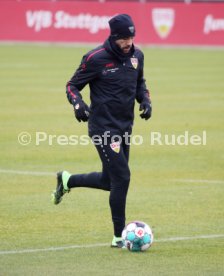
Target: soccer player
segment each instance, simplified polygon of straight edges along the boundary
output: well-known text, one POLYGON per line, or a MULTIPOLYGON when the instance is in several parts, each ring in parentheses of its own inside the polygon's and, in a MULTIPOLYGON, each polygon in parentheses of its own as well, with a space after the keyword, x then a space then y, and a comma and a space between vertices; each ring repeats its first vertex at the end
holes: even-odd
POLYGON ((145 80, 143 76, 144 59, 143 52, 134 46, 133 41, 135 34, 135 27, 131 17, 126 14, 120 14, 109 20, 110 32, 110 36, 102 45, 89 52, 83 57, 80 65, 71 79, 66 86, 67 97, 69 101, 73 106, 76 119, 80 122, 84 122, 88 121, 89 136, 92 138, 102 163, 102 171, 85 174, 71 174, 65 170, 57 174, 57 185, 53 197, 54 204, 59 204, 64 194, 68 192, 73 188, 82 187, 101 189, 110 192, 109 201, 114 229, 114 235, 111 246, 121 248, 123 245, 121 237, 122 231, 125 225, 125 214, 126 200, 130 179, 130 172, 128 162, 129 158, 130 136, 133 124, 135 99, 140 104, 141 118, 148 120, 151 116, 151 103, 148 91, 145 84, 145 80), (88 83, 89 86, 91 103, 90 107, 84 102, 80 92, 88 83))

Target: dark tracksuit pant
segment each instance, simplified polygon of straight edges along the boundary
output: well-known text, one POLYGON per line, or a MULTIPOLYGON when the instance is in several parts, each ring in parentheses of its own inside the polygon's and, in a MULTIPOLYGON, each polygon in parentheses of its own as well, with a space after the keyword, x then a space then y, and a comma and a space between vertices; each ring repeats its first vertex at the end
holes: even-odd
POLYGON ((112 149, 111 140, 108 138, 106 143, 102 143, 95 145, 102 162, 102 172, 94 172, 87 174, 77 174, 71 176, 68 182, 68 188, 83 187, 94 188, 103 190, 110 191, 110 195, 109 200, 114 228, 114 236, 120 237, 123 229, 125 225, 125 216, 126 198, 128 190, 130 179, 130 172, 128 164, 129 156, 129 149, 130 147, 121 136, 122 140, 120 144, 119 152, 112 149))

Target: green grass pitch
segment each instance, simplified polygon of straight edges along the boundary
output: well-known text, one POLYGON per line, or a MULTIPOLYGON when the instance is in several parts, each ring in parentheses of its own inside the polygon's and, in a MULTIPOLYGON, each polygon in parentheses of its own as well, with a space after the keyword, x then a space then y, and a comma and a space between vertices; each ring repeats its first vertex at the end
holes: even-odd
MULTIPOLYGON (((74 174, 101 170, 101 164, 93 146, 59 145, 54 140, 51 146, 44 140, 39 146, 35 145, 35 132, 44 132, 48 135, 76 135, 87 134, 87 125, 78 123, 74 118, 72 107, 68 104, 65 94, 65 85, 78 65, 82 56, 90 48, 54 46, 14 45, 0 45, 0 114, 1 130, 0 179, 1 183, 0 218, 1 241, 0 248, 0 275, 224 275, 224 107, 224 51, 220 49, 143 49, 145 54, 145 76, 151 91, 153 106, 153 115, 151 120, 146 122, 140 119, 137 104, 133 135, 143 135, 144 144, 132 146, 130 164, 132 175, 127 204, 127 222, 134 220, 142 220, 151 225, 155 236, 155 241, 151 249, 143 253, 134 253, 124 250, 116 250, 109 247, 113 235, 107 192, 85 189, 73 189, 57 207, 50 202, 51 193, 55 186, 55 176, 50 174, 65 168, 74 174), (150 132, 159 132, 170 135, 180 135, 186 131, 191 135, 202 135, 202 131, 206 131, 207 144, 195 146, 150 145, 150 132), (18 134, 24 131, 29 132, 32 138, 30 145, 23 146, 18 143, 18 134), (46 172, 46 175, 35 175, 28 172, 46 172), (74 245, 81 245, 76 248, 66 248, 74 245), (94 247, 84 247, 89 245, 97 245, 94 247), (64 250, 55 250, 63 246, 64 250), (38 251, 34 249, 47 249, 38 251)), ((89 102, 88 87, 83 92, 85 100, 89 102)))

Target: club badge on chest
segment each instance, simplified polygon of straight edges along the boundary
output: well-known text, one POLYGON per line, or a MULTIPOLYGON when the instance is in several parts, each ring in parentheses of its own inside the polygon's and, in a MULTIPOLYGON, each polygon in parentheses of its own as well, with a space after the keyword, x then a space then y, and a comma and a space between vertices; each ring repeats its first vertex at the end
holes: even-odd
POLYGON ((133 57, 131 58, 130 58, 132 65, 136 70, 138 66, 138 59, 133 57))

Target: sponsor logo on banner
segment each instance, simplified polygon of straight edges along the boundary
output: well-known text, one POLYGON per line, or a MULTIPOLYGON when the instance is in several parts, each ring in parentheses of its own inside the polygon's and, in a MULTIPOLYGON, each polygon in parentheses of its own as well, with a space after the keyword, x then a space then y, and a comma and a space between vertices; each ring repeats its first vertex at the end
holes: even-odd
POLYGON ((51 11, 46 11, 42 10, 38 11, 32 11, 28 10, 26 13, 26 23, 29 28, 33 28, 36 32, 38 32, 42 29, 50 28, 52 26, 53 22, 53 15, 51 11))
POLYGON ((205 18, 204 23, 204 30, 203 30, 205 34, 209 34, 210 32, 219 31, 224 31, 224 18, 216 19, 211 15, 207 15, 205 18))
POLYGON ((164 39, 167 38, 171 31, 173 27, 175 19, 175 12, 173 9, 169 8, 156 8, 152 9, 152 19, 153 25, 156 31, 160 38, 164 39))
POLYGON ((61 10, 55 12, 43 10, 38 10, 34 11, 28 10, 26 13, 26 23, 29 28, 34 28, 35 32, 39 32, 43 29, 49 28, 62 29, 75 29, 88 30, 91 34, 95 34, 102 30, 109 29, 108 21, 113 17, 111 16, 103 16, 87 14, 82 13, 74 15, 61 10))
POLYGON ((131 59, 132 66, 136 69, 137 69, 138 63, 138 59, 136 58, 131 58, 130 61, 131 59))
POLYGON ((120 151, 120 142, 112 142, 110 145, 111 148, 114 152, 119 153, 120 151))

